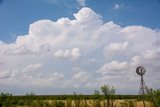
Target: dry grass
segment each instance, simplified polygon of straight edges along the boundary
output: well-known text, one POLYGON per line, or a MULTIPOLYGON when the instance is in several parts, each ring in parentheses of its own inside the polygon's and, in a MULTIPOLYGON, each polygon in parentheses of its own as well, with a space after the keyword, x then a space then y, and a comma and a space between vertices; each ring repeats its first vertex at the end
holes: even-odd
MULTIPOLYGON (((34 100, 32 104, 27 106, 28 105, 15 106, 18 107, 107 107, 107 100, 71 100, 67 99, 69 100, 47 100, 35 101, 34 100)), ((113 105, 113 107, 144 107, 143 104, 143 102, 142 101, 130 100, 114 100, 113 105)), ((149 102, 145 101, 145 107, 154 107, 151 102, 149 102)))
MULTIPOLYGON (((78 100, 80 101, 72 100, 56 100, 58 101, 62 101, 64 103, 65 107, 107 107, 107 100, 100 100, 102 101, 98 100, 78 100)), ((143 102, 142 101, 130 100, 115 100, 113 103, 113 107, 144 107, 143 104, 143 102)), ((150 102, 145 101, 145 107, 154 107, 152 103, 150 102)), ((49 101, 48 101, 51 105, 55 103, 52 103, 56 101, 55 99, 55 101, 51 100, 49 101)))

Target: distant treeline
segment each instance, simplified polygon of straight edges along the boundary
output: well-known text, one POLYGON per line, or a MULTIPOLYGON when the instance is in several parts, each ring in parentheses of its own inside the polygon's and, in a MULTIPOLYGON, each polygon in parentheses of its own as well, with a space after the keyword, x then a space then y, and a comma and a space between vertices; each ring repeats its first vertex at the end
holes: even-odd
POLYGON ((85 100, 83 99, 87 100, 91 100, 91 99, 95 100, 99 99, 103 100, 108 99, 137 99, 137 100, 145 97, 146 99, 146 97, 150 98, 152 96, 150 95, 144 95, 146 96, 142 95, 107 95, 109 96, 101 95, 26 95, 20 96, 20 95, 18 96, 13 96, 10 98, 17 99, 25 99, 32 98, 34 100, 41 100, 39 99, 44 100, 64 100, 68 99, 73 100, 78 99, 85 100))

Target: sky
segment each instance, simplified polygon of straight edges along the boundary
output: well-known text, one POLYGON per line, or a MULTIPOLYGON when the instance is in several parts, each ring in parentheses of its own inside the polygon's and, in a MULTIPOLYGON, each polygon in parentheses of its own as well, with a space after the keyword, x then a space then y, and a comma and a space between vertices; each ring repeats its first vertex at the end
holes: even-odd
POLYGON ((115 87, 117 94, 137 94, 140 86, 140 77, 136 74, 135 69, 139 66, 145 67, 147 71, 144 77, 146 85, 150 88, 156 89, 160 89, 160 60, 160 0, 11 0, 13 1, 5 0, 0 0, 0 79, 0 92, 12 93, 16 95, 25 94, 31 92, 37 94, 73 94, 73 92, 85 94, 93 94, 94 90, 98 90, 104 84, 115 87))

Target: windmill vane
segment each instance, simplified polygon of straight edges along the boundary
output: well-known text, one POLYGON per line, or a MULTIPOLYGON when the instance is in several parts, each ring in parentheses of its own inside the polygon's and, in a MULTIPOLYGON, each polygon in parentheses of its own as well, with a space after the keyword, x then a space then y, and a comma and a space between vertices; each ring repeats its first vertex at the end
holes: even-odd
POLYGON ((140 83, 139 95, 143 95, 150 92, 149 88, 145 85, 145 81, 144 81, 143 76, 146 72, 146 69, 144 67, 140 66, 139 65, 136 69, 136 73, 141 76, 140 83))
POLYGON ((139 75, 144 75, 146 71, 146 69, 144 67, 140 66, 138 68, 137 66, 136 73, 139 75))

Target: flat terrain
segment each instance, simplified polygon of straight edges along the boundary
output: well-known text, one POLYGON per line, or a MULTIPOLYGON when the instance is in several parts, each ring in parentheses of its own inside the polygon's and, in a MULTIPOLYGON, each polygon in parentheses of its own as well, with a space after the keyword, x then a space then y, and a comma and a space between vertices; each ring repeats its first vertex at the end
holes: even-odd
MULTIPOLYGON (((16 106, 21 107, 107 107, 107 100, 100 100, 102 101, 96 100, 44 100, 38 101, 39 100, 31 102, 30 103, 18 106, 18 105, 16 106)), ((114 100, 113 102, 113 106, 109 106, 112 107, 144 107, 143 104, 143 102, 142 101, 130 100, 114 100)), ((154 107, 151 102, 149 102, 145 101, 145 107, 154 107)), ((111 102, 110 104, 112 105, 111 102)))

